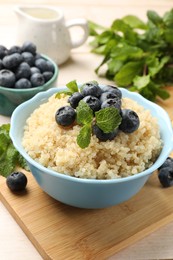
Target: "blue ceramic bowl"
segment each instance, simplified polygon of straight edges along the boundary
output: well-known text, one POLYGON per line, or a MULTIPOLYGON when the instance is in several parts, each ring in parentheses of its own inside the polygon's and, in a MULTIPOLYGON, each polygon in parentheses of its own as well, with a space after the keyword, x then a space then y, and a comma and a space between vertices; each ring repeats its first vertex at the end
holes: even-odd
POLYGON ((53 64, 54 68, 54 74, 52 78, 47 82, 44 85, 33 88, 25 89, 6 88, 1 86, 0 87, 0 114, 6 116, 11 116, 12 113, 17 106, 31 98, 41 91, 45 91, 57 85, 56 84, 56 83, 58 75, 58 68, 54 61, 47 57, 48 56, 43 55, 44 58, 48 60, 53 64))
POLYGON ((43 92, 41 92, 31 99, 18 106, 12 115, 10 135, 17 150, 21 153, 28 163, 30 169, 39 186, 48 194, 57 200, 66 204, 81 208, 87 208, 91 209, 95 208, 103 208, 118 204, 128 200, 138 192, 144 185, 150 176, 158 167, 162 165, 165 160, 169 155, 173 147, 173 133, 171 123, 168 114, 159 106, 145 99, 140 95, 129 91, 125 89, 121 89, 123 96, 135 100, 145 108, 150 110, 153 116, 158 118, 158 121, 160 128, 161 137, 163 141, 163 148, 156 162, 148 169, 138 174, 124 178, 108 180, 81 179, 61 174, 44 167, 35 161, 27 154, 22 146, 23 131, 26 120, 35 109, 41 104, 47 101, 49 97, 58 91, 62 90, 63 88, 54 89, 56 88, 43 92))

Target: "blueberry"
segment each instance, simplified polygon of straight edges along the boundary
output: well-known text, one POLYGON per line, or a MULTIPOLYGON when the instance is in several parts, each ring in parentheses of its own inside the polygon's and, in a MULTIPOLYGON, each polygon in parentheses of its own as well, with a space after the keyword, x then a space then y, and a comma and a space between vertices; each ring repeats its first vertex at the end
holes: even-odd
POLYGON ((38 58, 40 59, 36 59, 35 62, 35 66, 40 69, 41 73, 42 72, 48 71, 48 66, 47 61, 43 58, 38 58))
POLYGON ((168 166, 167 167, 161 168, 158 173, 158 176, 159 180, 163 187, 169 187, 173 185, 173 168, 172 168, 168 166))
POLYGON ((7 55, 8 51, 6 47, 2 45, 0 45, 0 59, 1 59, 5 58, 3 57, 7 55))
POLYGON ((106 92, 102 93, 100 97, 100 99, 101 103, 102 103, 108 99, 119 99, 121 103, 121 98, 118 96, 116 96, 118 95, 113 92, 109 91, 106 92))
POLYGON ((40 53, 36 53, 35 56, 35 60, 43 57, 42 56, 40 53))
POLYGON ((0 70, 2 70, 4 68, 1 58, 0 61, 0 70))
POLYGON ((15 75, 12 71, 5 69, 4 69, 0 71, 0 86, 1 86, 5 87, 10 88, 14 87, 15 81, 16 80, 15 75))
POLYGON ((88 82, 87 84, 86 82, 82 88, 81 94, 85 97, 86 96, 91 96, 100 97, 100 96, 102 92, 102 91, 97 82, 88 82))
POLYGON ((31 66, 33 66, 35 61, 34 55, 32 53, 28 52, 24 52, 21 54, 25 62, 26 62, 31 66))
POLYGON ((100 100, 96 97, 94 96, 88 95, 90 96, 85 96, 82 100, 87 104, 88 104, 89 107, 95 112, 99 110, 100 110, 101 106, 100 100))
POLYGON ((42 72, 38 69, 40 68, 35 67, 31 67, 30 69, 31 71, 31 75, 35 73, 40 73, 42 72))
POLYGON ((16 82, 14 88, 19 89, 25 89, 32 88, 31 82, 27 79, 26 78, 22 78, 17 81, 16 82))
POLYGON ((6 182, 6 183, 8 187, 11 191, 21 191, 25 189, 27 184, 27 178, 25 174, 21 172, 15 172, 11 173, 8 177, 7 175, 6 182))
POLYGON ((121 113, 122 119, 121 123, 119 127, 120 130, 126 133, 131 133, 138 129, 140 122, 139 118, 136 112, 132 110, 128 109, 122 109, 121 113))
POLYGON ((70 106, 64 106, 60 108, 59 108, 56 113, 55 115, 55 119, 57 123, 58 124, 62 126, 69 126, 74 123, 76 117, 76 113, 74 109, 70 106))
POLYGON ((17 53, 12 53, 14 54, 7 55, 4 57, 2 61, 5 68, 10 69, 12 69, 16 67, 23 61, 23 56, 22 58, 21 54, 17 53))
POLYGON ((173 158, 169 157, 165 160, 165 162, 157 169, 160 170, 162 168, 167 167, 171 167, 173 170, 173 158))
POLYGON ((46 71, 42 73, 43 76, 45 80, 45 82, 47 82, 53 77, 53 73, 50 71, 46 71))
POLYGON ((47 61, 48 71, 52 71, 50 72, 54 73, 54 65, 49 61, 47 61))
POLYGON ((102 92, 111 92, 117 94, 115 95, 121 98, 122 98, 122 93, 120 89, 118 87, 109 85, 104 85, 102 88, 102 92))
POLYGON ((35 74, 31 75, 30 80, 33 87, 36 87, 44 85, 45 81, 44 76, 40 73, 33 73, 35 74))
POLYGON ((29 63, 23 62, 16 68, 15 73, 17 79, 24 78, 29 78, 31 74, 31 70, 29 65, 27 64, 29 63))
POLYGON ((112 99, 111 98, 106 100, 101 104, 101 108, 111 107, 115 107, 116 108, 120 111, 121 111, 121 100, 118 98, 117 100, 116 98, 112 99))
POLYGON ((24 42, 21 48, 22 50, 22 52, 29 52, 33 54, 34 56, 36 53, 36 45, 33 43, 29 41, 25 41, 27 42, 24 42))
POLYGON ((117 135, 118 133, 118 128, 117 128, 113 131, 109 133, 105 133, 96 125, 94 125, 92 126, 93 134, 95 134, 97 138, 101 141, 113 140, 117 135))
POLYGON ((21 51, 21 47, 14 45, 16 46, 12 46, 8 51, 8 56, 10 54, 19 53, 20 54, 22 50, 21 51))
POLYGON ((80 92, 76 92, 74 93, 69 97, 68 101, 73 108, 75 109, 77 107, 80 100, 84 98, 83 97, 81 93, 80 92))

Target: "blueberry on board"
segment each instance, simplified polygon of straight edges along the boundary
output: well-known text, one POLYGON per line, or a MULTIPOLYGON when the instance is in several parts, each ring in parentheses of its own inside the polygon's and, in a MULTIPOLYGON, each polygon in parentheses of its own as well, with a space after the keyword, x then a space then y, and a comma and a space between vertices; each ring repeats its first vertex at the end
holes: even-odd
POLYGON ((24 78, 20 78, 22 79, 17 80, 14 86, 14 88, 19 89, 25 89, 32 88, 32 84, 31 83, 28 79, 24 78))
POLYGON ((45 80, 45 82, 47 82, 53 77, 53 73, 50 71, 46 71, 42 73, 43 76, 45 80))
POLYGON ((57 111, 55 115, 55 119, 57 123, 58 124, 62 126, 69 126, 74 123, 74 122, 76 118, 76 111, 70 106, 64 106, 60 108, 57 111))
POLYGON ((22 51, 20 46, 14 45, 16 46, 12 46, 8 51, 8 55, 11 54, 15 53, 19 53, 20 55, 21 51, 22 51))
POLYGON ((163 187, 169 187, 173 185, 173 168, 172 168, 168 166, 166 167, 164 167, 159 170, 158 175, 159 180, 163 187))
POLYGON ((25 41, 27 42, 24 42, 21 48, 22 50, 22 52, 29 52, 33 54, 34 56, 36 53, 36 45, 33 43, 29 41, 25 41))
POLYGON ((100 110, 101 106, 100 100, 96 97, 95 96, 87 95, 89 96, 85 96, 82 100, 95 112, 99 110, 100 110))
POLYGON ((23 62, 16 68, 15 73, 17 79, 24 78, 29 78, 31 74, 31 70, 29 65, 27 64, 29 63, 23 62))
POLYGON ((118 133, 118 128, 117 128, 113 131, 109 133, 104 133, 97 125, 93 125, 92 128, 93 134, 96 135, 97 138, 101 141, 113 140, 117 135, 118 133))
POLYGON ((39 70, 40 69, 34 66, 30 68, 31 74, 31 75, 35 73, 41 73, 41 71, 39 70))
POLYGON ((3 57, 7 55, 8 51, 6 47, 2 45, 0 45, 0 59, 1 59, 5 58, 3 57))
POLYGON ((102 103, 108 99, 119 99, 121 103, 121 98, 116 94, 114 92, 108 91, 107 92, 103 92, 100 97, 100 99, 101 103, 102 103))
POLYGON ((120 112, 121 108, 121 101, 118 97, 116 100, 116 98, 112 99, 114 98, 112 98, 105 100, 101 105, 101 110, 103 108, 110 107, 114 107, 118 109, 120 112))
POLYGON ((25 189, 27 184, 27 178, 25 174, 21 172, 15 172, 11 173, 8 177, 7 175, 6 182, 6 183, 8 187, 11 191, 21 191, 25 189))
POLYGON ((5 68, 10 69, 12 69, 16 67, 23 61, 23 56, 22 58, 21 54, 17 53, 12 53, 14 54, 7 55, 4 57, 2 61, 5 68))
POLYGON ((0 86, 2 86, 8 88, 13 88, 15 83, 16 78, 14 73, 12 71, 5 69, 4 69, 0 71, 0 86))
POLYGON ((165 160, 165 162, 157 169, 160 170, 162 168, 167 167, 171 167, 173 170, 173 158, 169 157, 165 160))
POLYGON ((31 75, 30 80, 33 87, 36 87, 44 85, 45 81, 44 76, 40 73, 33 73, 35 74, 31 75))
POLYGON ((102 88, 102 92, 110 92, 115 93, 118 97, 122 98, 122 93, 120 89, 118 87, 109 85, 104 85, 102 88))
POLYGON ((102 92, 101 88, 99 87, 98 83, 94 82, 87 82, 89 83, 85 83, 85 84, 82 88, 81 94, 85 97, 86 96, 94 96, 98 98, 98 96, 99 98, 102 92))
POLYGON ((79 92, 76 92, 72 94, 68 99, 68 101, 73 108, 75 109, 78 105, 80 100, 83 99, 83 95, 79 92))
POLYGON ((130 109, 122 109, 121 112, 122 119, 121 123, 119 127, 120 130, 126 133, 131 133, 138 129, 140 122, 139 118, 136 112, 130 109))
POLYGON ((35 66, 40 69, 41 73, 42 72, 48 71, 48 67, 49 69, 47 62, 44 58, 38 58, 40 59, 36 59, 35 62, 35 66))
POLYGON ((22 52, 22 54, 21 54, 25 62, 26 62, 31 66, 33 66, 35 61, 34 55, 32 53, 28 52, 22 52))

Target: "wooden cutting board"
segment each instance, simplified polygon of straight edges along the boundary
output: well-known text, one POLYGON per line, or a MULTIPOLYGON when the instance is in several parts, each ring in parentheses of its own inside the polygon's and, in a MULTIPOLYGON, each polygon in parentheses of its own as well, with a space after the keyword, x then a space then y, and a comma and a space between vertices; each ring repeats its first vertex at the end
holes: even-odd
POLYGON ((26 192, 18 194, 13 193, 6 187, 5 178, 0 177, 0 198, 9 211, 45 260, 50 259, 57 260, 55 259, 66 260, 70 259, 80 260, 105 259, 147 235, 162 226, 173 220, 173 188, 162 188, 157 177, 157 173, 154 173, 140 192, 127 202, 106 209, 88 210, 71 207, 63 204, 53 199, 41 190, 35 181, 31 173, 27 173, 28 183, 26 192))

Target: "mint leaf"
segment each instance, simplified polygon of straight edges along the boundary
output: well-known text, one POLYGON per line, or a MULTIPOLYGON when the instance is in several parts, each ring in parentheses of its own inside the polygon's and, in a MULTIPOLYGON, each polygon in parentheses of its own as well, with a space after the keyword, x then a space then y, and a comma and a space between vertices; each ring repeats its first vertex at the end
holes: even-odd
POLYGON ((61 99, 59 98, 61 98, 61 94, 70 95, 70 97, 73 93, 71 91, 65 90, 61 90, 63 91, 58 91, 60 92, 56 93, 55 98, 61 99))
POLYGON ((128 16, 124 16, 122 19, 123 21, 131 27, 134 28, 143 29, 147 29, 147 25, 140 19, 136 16, 132 15, 126 15, 128 16))
POLYGON ((77 144, 83 149, 89 146, 91 138, 91 133, 92 133, 91 129, 91 125, 89 124, 87 124, 83 126, 80 131, 78 136, 77 137, 77 144))
POLYGON ((93 111, 85 102, 81 100, 79 103, 77 109, 76 107, 77 117, 77 123, 80 124, 84 125, 86 124, 90 124, 92 122, 94 115, 93 116, 93 111))
POLYGON ((149 84, 150 80, 150 75, 146 75, 142 76, 136 76, 133 81, 134 85, 138 91, 139 90, 142 88, 143 88, 149 84))
POLYGON ((70 81, 70 82, 66 84, 67 88, 73 93, 76 92, 78 92, 78 86, 76 80, 72 80, 74 81, 70 81))
POLYGON ((111 132, 120 125, 122 119, 119 113, 119 110, 113 107, 109 107, 102 109, 96 112, 95 113, 96 121, 96 125, 105 133, 109 133, 111 132))

